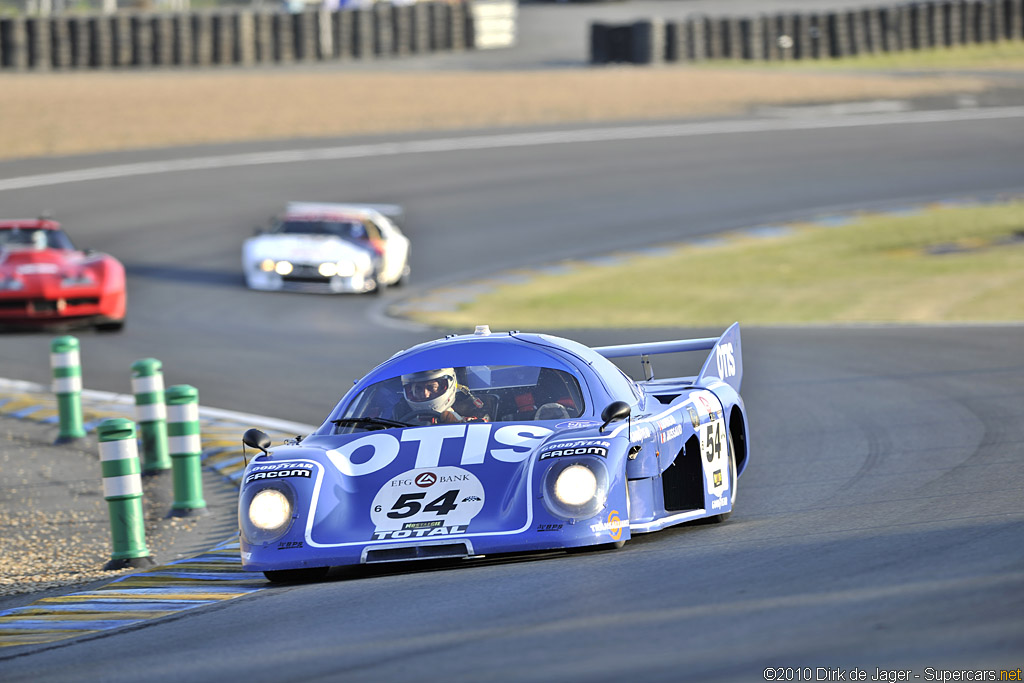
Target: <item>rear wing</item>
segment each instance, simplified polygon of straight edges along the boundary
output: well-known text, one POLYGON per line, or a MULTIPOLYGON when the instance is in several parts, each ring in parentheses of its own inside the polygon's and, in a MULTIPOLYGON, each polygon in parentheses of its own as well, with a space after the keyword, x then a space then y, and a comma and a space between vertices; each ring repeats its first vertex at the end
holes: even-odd
POLYGON ((742 376, 742 360, 739 322, 733 324, 718 338, 705 338, 596 347, 592 350, 607 358, 617 358, 641 356, 646 379, 653 379, 648 355, 695 351, 710 351, 695 381, 696 384, 705 386, 715 381, 723 381, 739 392, 742 376))

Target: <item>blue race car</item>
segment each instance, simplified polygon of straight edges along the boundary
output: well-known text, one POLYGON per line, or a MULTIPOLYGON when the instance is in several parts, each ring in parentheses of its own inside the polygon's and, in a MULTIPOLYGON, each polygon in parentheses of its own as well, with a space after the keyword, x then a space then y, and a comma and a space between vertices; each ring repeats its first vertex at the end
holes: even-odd
POLYGON ((469 335, 453 335, 399 352, 356 383, 314 433, 271 449, 269 437, 255 428, 246 432, 243 443, 262 452, 246 465, 239 497, 242 565, 246 570, 261 571, 272 581, 312 580, 323 576, 331 566, 476 556, 545 550, 619 547, 633 535, 695 520, 724 521, 734 508, 738 478, 749 460, 747 418, 739 391, 742 375, 740 328, 734 323, 721 337, 591 348, 567 339, 542 334, 492 333, 484 325, 469 335), (710 351, 697 376, 654 380, 649 356, 688 351, 710 351), (640 357, 646 379, 634 382, 609 359, 640 357))

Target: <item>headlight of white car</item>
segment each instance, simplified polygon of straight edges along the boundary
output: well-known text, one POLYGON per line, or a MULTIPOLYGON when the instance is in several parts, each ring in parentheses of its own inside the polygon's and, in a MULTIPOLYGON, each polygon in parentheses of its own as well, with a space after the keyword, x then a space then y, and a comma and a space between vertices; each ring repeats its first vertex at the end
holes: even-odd
POLYGON ((277 274, 283 276, 290 274, 293 270, 293 265, 289 262, 284 260, 276 262, 274 269, 277 274))

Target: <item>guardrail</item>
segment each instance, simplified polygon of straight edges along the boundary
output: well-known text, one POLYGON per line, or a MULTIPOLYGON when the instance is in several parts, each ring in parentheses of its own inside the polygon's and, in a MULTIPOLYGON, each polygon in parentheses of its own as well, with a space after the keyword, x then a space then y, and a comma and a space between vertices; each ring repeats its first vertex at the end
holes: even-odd
POLYGON ((459 0, 452 2, 428 1, 396 5, 380 2, 368 7, 335 10, 317 9, 294 13, 245 10, 197 12, 171 14, 128 12, 98 15, 24 16, 0 18, 0 70, 33 71, 173 67, 248 66, 370 59, 510 46, 515 43, 515 0, 459 0))
POLYGON ((678 20, 651 19, 620 25, 595 22, 590 25, 590 62, 596 64, 620 62, 642 64, 720 60, 762 61, 841 58, 860 55, 929 49, 1024 39, 1024 0, 937 0, 926 2, 837 11, 712 18, 700 15, 678 20))

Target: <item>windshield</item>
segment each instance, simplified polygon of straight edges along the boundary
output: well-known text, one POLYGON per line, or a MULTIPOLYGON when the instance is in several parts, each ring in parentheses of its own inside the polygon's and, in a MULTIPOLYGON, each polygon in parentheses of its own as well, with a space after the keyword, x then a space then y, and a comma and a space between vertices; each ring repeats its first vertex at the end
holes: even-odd
POLYGON ((0 228, 0 246, 16 245, 21 246, 29 246, 36 249, 73 249, 73 245, 64 233, 60 230, 33 228, 16 228, 0 228))
POLYGON ((335 433, 346 433, 356 430, 390 427, 380 421, 395 421, 405 426, 459 422, 529 422, 577 418, 584 411, 584 403, 578 380, 568 372, 554 368, 518 365, 475 365, 449 368, 439 368, 392 377, 368 386, 359 393, 336 422, 335 433))
POLYGON ((287 219, 280 223, 274 231, 274 233, 336 236, 349 241, 365 241, 369 239, 368 231, 362 222, 355 221, 305 220, 297 219, 287 219))

